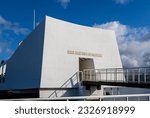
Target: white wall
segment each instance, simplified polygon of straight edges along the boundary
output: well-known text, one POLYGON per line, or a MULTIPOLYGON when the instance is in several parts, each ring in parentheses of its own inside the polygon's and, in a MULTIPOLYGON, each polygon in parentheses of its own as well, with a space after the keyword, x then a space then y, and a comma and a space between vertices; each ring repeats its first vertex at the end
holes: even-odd
POLYGON ((93 58, 95 66, 96 69, 105 68, 122 68, 122 66, 119 53, 116 39, 115 34, 113 31, 94 28, 77 25, 48 17, 46 17, 45 37, 44 46, 43 58, 42 71, 41 84, 41 88, 55 88, 59 87, 72 76, 75 72, 79 71, 79 57, 84 58, 93 58), (96 57, 66 54, 68 50, 70 50, 86 52, 102 54, 102 57, 96 57))
POLYGON ((41 73, 42 57, 43 50, 44 32, 45 22, 44 22, 40 24, 21 44, 17 49, 11 58, 8 60, 7 65, 6 74, 6 78, 5 83, 0 85, 0 89, 2 90, 19 89, 24 89, 39 88, 40 86, 41 73))
MULTIPOLYGON (((122 68, 120 57, 116 40, 115 34, 113 31, 94 28, 82 26, 66 22, 48 17, 46 17, 45 21, 40 24, 29 36, 26 40, 25 39, 7 63, 6 75, 6 79, 5 84, 0 85, 0 89, 17 89, 40 88, 52 88, 48 91, 40 91, 40 97, 45 96, 43 97, 48 97, 54 88, 59 88, 76 73, 79 69, 79 58, 92 58, 94 62, 95 69, 108 68, 122 68), (91 53, 95 53, 103 55, 99 57, 80 55, 68 54, 68 50, 91 53)), ((62 87, 67 88, 77 87, 77 82, 78 82, 77 78, 72 78, 74 79, 69 81, 73 82, 67 85, 62 87)), ((77 90, 77 92, 84 94, 88 93, 83 86, 83 88, 77 90)), ((68 95, 72 93, 70 88, 68 95)))

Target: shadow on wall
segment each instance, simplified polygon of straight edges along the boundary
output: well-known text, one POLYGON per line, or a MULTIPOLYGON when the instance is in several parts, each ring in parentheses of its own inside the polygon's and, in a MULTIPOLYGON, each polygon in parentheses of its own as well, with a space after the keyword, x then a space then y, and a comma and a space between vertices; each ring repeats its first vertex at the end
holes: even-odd
POLYGON ((79 79, 79 74, 77 71, 73 76, 68 79, 63 85, 52 93, 49 97, 49 98, 53 98, 62 96, 66 96, 72 94, 70 95, 77 94, 75 93, 77 89, 78 89, 80 85, 78 84, 80 84, 79 79))

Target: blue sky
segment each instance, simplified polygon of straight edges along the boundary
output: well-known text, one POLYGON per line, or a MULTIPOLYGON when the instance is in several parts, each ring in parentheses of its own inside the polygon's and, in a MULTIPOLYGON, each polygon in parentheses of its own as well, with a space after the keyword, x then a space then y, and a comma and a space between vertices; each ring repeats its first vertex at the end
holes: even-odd
POLYGON ((13 53, 17 47, 19 42, 25 38, 32 30, 33 24, 33 9, 36 8, 36 22, 39 23, 44 17, 46 15, 67 21, 79 24, 88 26, 115 30, 116 34, 121 56, 124 66, 150 66, 150 21, 150 0, 0 0, 0 60, 4 59, 8 59, 13 53))

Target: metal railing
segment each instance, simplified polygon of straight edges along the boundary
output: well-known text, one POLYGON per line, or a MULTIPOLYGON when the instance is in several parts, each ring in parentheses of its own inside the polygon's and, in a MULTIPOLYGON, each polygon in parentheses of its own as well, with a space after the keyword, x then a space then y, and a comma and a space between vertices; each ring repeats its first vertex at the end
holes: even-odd
POLYGON ((79 87, 80 86, 82 85, 80 83, 83 81, 93 81, 98 82, 96 81, 107 82, 113 82, 130 83, 150 83, 150 67, 138 67, 136 68, 119 68, 101 69, 88 69, 81 71, 77 72, 62 85, 59 89, 54 91, 49 97, 50 98, 54 98, 62 96, 66 90, 61 90, 61 88, 65 88, 73 81, 77 81, 79 87))
POLYGON ((132 94, 130 95, 117 95, 101 96, 88 96, 72 97, 65 97, 49 98, 36 98, 22 99, 5 99, 5 101, 8 100, 7 101, 11 100, 12 101, 150 101, 150 94, 132 94))
POLYGON ((142 68, 120 68, 104 69, 87 69, 83 71, 83 80, 81 81, 97 81, 114 82, 118 82, 135 83, 150 83, 150 68, 142 67, 144 68, 140 67, 142 68))

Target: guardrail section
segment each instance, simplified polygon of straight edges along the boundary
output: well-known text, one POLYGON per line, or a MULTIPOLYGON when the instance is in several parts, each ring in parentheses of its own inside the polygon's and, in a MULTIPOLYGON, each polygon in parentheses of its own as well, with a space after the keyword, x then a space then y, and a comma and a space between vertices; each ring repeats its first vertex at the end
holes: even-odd
POLYGON ((96 81, 113 82, 117 82, 134 83, 150 83, 150 68, 144 68, 140 67, 142 68, 121 68, 105 69, 94 69, 96 70, 91 69, 87 69, 83 71, 83 76, 82 81, 96 81))

